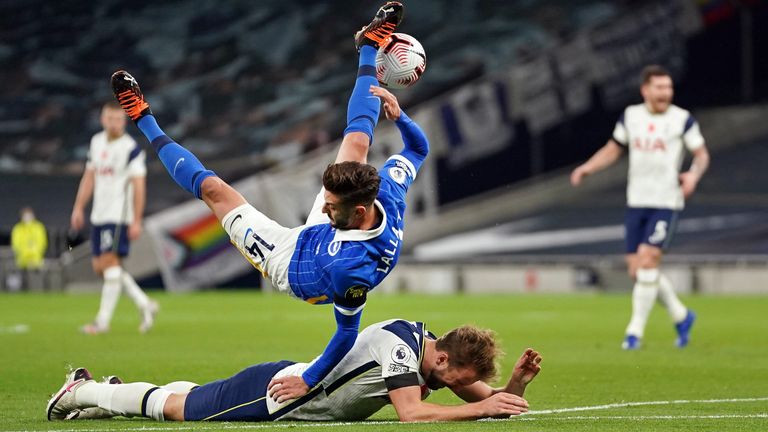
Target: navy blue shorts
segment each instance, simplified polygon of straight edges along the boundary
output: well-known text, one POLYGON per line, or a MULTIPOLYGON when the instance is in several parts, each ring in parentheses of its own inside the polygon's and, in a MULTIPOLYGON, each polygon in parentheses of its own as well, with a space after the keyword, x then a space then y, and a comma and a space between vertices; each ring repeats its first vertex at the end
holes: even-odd
POLYGON ((626 251, 631 254, 636 253, 640 244, 646 244, 666 250, 670 244, 677 224, 678 212, 670 209, 644 208, 627 208, 625 215, 625 231, 626 251))
POLYGON ((279 371, 295 363, 290 361, 279 361, 281 362, 264 363, 252 366, 227 379, 216 381, 193 389, 187 396, 184 409, 184 421, 214 420, 219 421, 270 421, 274 418, 269 415, 266 402, 267 387, 273 376, 279 371))
POLYGON ((93 256, 99 256, 106 253, 116 253, 119 257, 124 257, 128 255, 130 247, 130 242, 128 236, 128 226, 123 224, 105 224, 103 225, 95 225, 92 227, 91 238, 92 252, 93 256))

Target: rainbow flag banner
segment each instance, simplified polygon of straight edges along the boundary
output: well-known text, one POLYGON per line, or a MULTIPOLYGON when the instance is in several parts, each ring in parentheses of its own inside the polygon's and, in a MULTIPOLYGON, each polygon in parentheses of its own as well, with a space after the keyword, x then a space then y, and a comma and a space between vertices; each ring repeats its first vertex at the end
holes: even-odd
POLYGON ((230 242, 229 237, 216 218, 202 202, 196 200, 187 202, 151 216, 146 221, 146 231, 151 236, 165 287, 170 291, 187 291, 202 288, 208 288, 235 278, 253 270, 252 266, 244 260, 238 251, 230 242))
POLYGON ((231 247, 229 237, 213 214, 194 219, 182 225, 176 230, 169 233, 171 238, 177 242, 184 250, 183 260, 177 263, 177 270, 188 269, 212 259, 224 252, 226 248, 231 247))

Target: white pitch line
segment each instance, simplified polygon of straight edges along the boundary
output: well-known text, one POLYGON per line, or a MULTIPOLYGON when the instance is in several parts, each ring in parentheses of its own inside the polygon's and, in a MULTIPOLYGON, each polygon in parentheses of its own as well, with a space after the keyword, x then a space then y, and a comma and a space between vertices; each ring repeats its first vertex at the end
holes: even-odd
MULTIPOLYGON (((177 426, 146 426, 131 428, 109 428, 87 429, 59 429, 25 430, 7 431, 10 432, 32 432, 36 431, 55 432, 108 432, 131 431, 165 431, 196 430, 236 430, 267 429, 306 428, 349 426, 373 426, 382 425, 403 424, 399 421, 370 421, 348 422, 290 422, 268 422, 240 425, 232 425, 225 422, 201 422, 181 424, 177 426), (202 424, 208 424, 211 426, 199 426, 202 424)), ((432 424, 440 422, 422 422, 418 424, 432 424)))
MULTIPOLYGON (((597 410, 638 406, 703 403, 736 403, 768 401, 768 397, 759 397, 757 398, 723 399, 689 400, 655 401, 631 402, 557 409, 530 411, 523 415, 512 418, 521 421, 530 421, 545 420, 544 418, 532 417, 538 415, 597 410)), ((225 423, 202 423, 211 425, 202 427, 199 423, 192 427, 196 430, 246 430, 300 428, 334 427, 343 426, 372 426, 400 424, 400 421, 362 421, 358 422, 320 422, 314 423, 306 422, 294 423, 270 422, 241 425, 233 425, 225 423)), ((590 420, 613 419, 717 419, 740 418, 768 418, 768 414, 764 413, 757 414, 693 416, 670 416, 660 415, 638 416, 587 416, 553 417, 552 420, 590 420)), ((143 431, 154 432, 187 430, 192 429, 187 425, 180 424, 176 426, 145 426, 130 428, 67 429, 43 429, 47 432, 100 432, 143 431)), ((442 422, 422 422, 418 424, 433 424, 442 422)), ((29 432, 33 430, 17 430, 12 432, 29 432)), ((493 421, 508 421, 506 420, 489 420, 493 421)))
POLYGON ((519 418, 519 421, 561 420, 657 420, 655 419, 666 420, 695 419, 733 419, 756 418, 764 418, 768 419, 768 413, 761 413, 759 414, 747 414, 717 415, 650 415, 628 416, 579 416, 551 417, 541 418, 525 416, 519 418))
POLYGON ((768 401, 768 397, 759 397, 757 398, 716 399, 696 400, 683 400, 661 401, 626 402, 601 405, 568 408, 544 410, 529 411, 526 415, 557 414, 561 413, 587 411, 600 410, 629 407, 661 405, 692 404, 697 403, 701 404, 722 403, 734 403, 753 402, 768 401))

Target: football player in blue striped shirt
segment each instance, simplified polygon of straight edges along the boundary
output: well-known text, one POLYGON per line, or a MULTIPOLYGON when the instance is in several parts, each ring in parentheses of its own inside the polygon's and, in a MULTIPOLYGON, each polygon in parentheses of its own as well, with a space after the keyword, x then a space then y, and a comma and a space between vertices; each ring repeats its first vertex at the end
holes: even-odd
POLYGON ((406 193, 428 153, 429 143, 422 130, 401 110, 395 97, 377 84, 375 62, 378 46, 388 38, 402 19, 402 4, 391 1, 382 6, 371 23, 355 35, 355 42, 360 54, 358 74, 348 107, 347 128, 335 163, 328 166, 323 175, 323 187, 305 225, 294 228, 283 227, 246 202, 242 195, 202 165, 193 154, 164 134, 158 125, 135 79, 125 71, 117 71, 112 78, 113 92, 127 113, 151 143, 169 173, 179 185, 207 204, 221 222, 233 242, 247 260, 269 278, 277 289, 312 304, 333 304, 337 329, 321 356, 299 376, 284 376, 269 383, 270 394, 276 401, 302 397, 316 386, 351 348, 357 337, 361 314, 366 302, 368 292, 381 282, 397 263, 403 240, 406 193), (389 158, 380 170, 366 164, 367 154, 383 103, 386 118, 394 121, 402 136, 405 149, 389 158))

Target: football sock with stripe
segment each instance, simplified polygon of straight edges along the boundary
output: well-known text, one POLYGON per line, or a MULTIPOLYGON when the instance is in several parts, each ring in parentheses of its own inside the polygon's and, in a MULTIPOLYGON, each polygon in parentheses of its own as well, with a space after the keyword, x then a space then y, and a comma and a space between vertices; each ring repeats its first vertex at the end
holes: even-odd
POLYGON ((373 96, 370 92, 370 86, 374 85, 378 86, 378 81, 376 77, 376 67, 375 63, 377 51, 373 46, 365 45, 360 49, 359 66, 356 82, 348 103, 347 118, 347 126, 344 131, 344 135, 353 132, 362 132, 369 136, 371 143, 373 138, 373 133, 378 121, 380 110, 380 101, 378 97, 373 96))
POLYGON ((637 269, 636 282, 633 289, 632 302, 632 316, 629 324, 626 329, 626 334, 642 338, 644 334, 644 330, 649 316, 657 297, 659 289, 659 270, 655 268, 650 269, 637 269))
POLYGON ((128 416, 145 416, 160 421, 164 421, 163 410, 166 401, 172 392, 150 383, 141 382, 122 384, 106 384, 91 382, 78 387, 75 397, 78 407, 83 408, 97 406, 115 415, 128 416))
POLYGON ((160 128, 153 115, 145 115, 136 124, 152 145, 166 169, 176 183, 199 199, 201 198, 201 184, 205 178, 215 176, 214 172, 206 169, 194 154, 169 138, 160 128))

